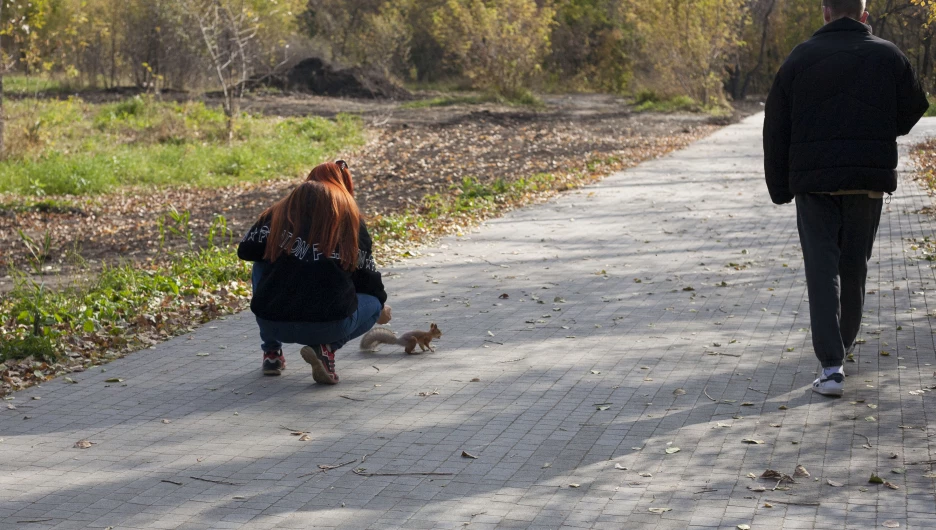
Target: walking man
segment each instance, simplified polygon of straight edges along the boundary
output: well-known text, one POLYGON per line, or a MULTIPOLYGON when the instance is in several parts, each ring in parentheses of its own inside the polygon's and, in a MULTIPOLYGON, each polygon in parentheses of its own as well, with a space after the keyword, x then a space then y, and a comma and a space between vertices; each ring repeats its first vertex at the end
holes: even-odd
POLYGON ((907 58, 894 44, 873 36, 867 21, 866 0, 822 0, 825 25, 808 40, 795 48, 778 72, 768 96, 764 129, 765 174, 770 197, 775 204, 785 204, 795 199, 800 240, 804 256, 814 350, 823 370, 813 384, 813 390, 823 395, 842 396, 844 384, 843 360, 853 348, 860 327, 868 264, 879 224, 884 194, 897 190, 897 136, 907 135, 928 108, 928 101, 907 58))

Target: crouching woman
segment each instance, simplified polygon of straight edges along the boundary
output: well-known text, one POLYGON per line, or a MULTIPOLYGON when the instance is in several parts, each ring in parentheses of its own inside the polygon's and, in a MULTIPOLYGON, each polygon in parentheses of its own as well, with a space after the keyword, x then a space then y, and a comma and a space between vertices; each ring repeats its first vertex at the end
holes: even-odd
POLYGON ((387 296, 371 252, 372 242, 354 199, 345 187, 330 182, 306 181, 263 213, 238 246, 239 259, 255 262, 254 289, 251 306, 259 327, 263 353, 263 374, 278 376, 285 367, 282 343, 302 344, 301 357, 312 366, 314 380, 321 384, 338 384, 339 378, 335 368, 335 352, 352 339, 362 335, 378 322, 385 323, 390 319, 389 305, 384 309, 387 296))

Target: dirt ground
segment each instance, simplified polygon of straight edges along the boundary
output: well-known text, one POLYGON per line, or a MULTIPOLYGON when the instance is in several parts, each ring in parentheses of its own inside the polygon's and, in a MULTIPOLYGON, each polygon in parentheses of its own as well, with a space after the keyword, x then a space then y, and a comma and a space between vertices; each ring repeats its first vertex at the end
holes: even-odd
MULTIPOLYGON (((671 114, 637 113, 621 98, 604 95, 548 96, 544 107, 536 110, 490 104, 408 109, 395 102, 298 96, 254 97, 244 104, 247 111, 282 116, 357 114, 364 119, 369 136, 365 147, 333 155, 347 160, 355 178, 357 199, 366 215, 374 216, 417 206, 425 195, 449 191, 452 184, 470 176, 487 182, 499 178, 516 179, 538 173, 584 168, 589 161, 614 157, 618 161, 612 169, 629 166, 679 148, 732 121, 760 110, 760 102, 742 103, 732 118, 714 118, 706 114, 678 113, 671 114)), ((260 183, 215 189, 170 188, 121 190, 108 195, 85 198, 66 197, 79 207, 59 212, 0 210, 0 262, 23 268, 28 254, 16 230, 22 230, 34 238, 50 232, 53 242, 45 274, 65 279, 78 271, 77 260, 94 267, 123 260, 139 262, 158 261, 166 250, 185 246, 183 238, 168 236, 161 251, 157 219, 170 208, 191 213, 191 229, 201 241, 217 215, 224 215, 237 239, 264 208, 283 196, 299 181, 294 177, 260 183)), ((11 279, 0 274, 0 292, 10 289, 11 279)), ((0 205, 17 201, 16 197, 0 196, 0 205)), ((322 161, 309 160, 310 168, 322 161)))

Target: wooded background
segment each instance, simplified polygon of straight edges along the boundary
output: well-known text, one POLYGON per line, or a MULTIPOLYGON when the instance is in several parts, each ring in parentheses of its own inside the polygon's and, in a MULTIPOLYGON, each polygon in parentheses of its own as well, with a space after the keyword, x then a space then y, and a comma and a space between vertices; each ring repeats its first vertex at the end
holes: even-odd
MULTIPOLYGON (((371 68, 402 82, 424 87, 475 88, 511 96, 528 91, 596 91, 626 94, 651 93, 656 97, 688 96, 706 106, 765 92, 777 68, 793 47, 822 25, 819 0, 153 0, 0 0, 5 73, 50 75, 71 87, 112 87, 128 85, 163 90, 237 90, 245 79, 263 76, 310 56, 319 56, 338 65, 371 68)), ((936 5, 925 0, 870 0, 871 23, 876 35, 893 41, 908 54, 929 91, 934 89, 933 17, 936 5)))

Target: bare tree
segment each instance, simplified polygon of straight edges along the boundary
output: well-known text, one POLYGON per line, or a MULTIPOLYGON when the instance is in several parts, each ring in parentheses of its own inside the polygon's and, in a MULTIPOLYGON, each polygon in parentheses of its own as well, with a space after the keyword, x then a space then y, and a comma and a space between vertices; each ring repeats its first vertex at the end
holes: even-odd
MULTIPOLYGON (((7 68, 7 64, 2 64, 0 67, 0 159, 5 158, 4 148, 5 120, 3 78, 7 68)), ((2 37, 0 37, 0 61, 4 61, 2 45, 2 37)), ((4 1, 0 0, 0 20, 2 20, 3 11, 2 10, 4 1)))
POLYGON ((261 27, 260 16, 242 0, 185 0, 186 11, 198 25, 205 47, 223 94, 223 109, 227 119, 229 141, 233 140, 235 120, 240 110, 240 104, 257 55, 254 44, 261 27))

